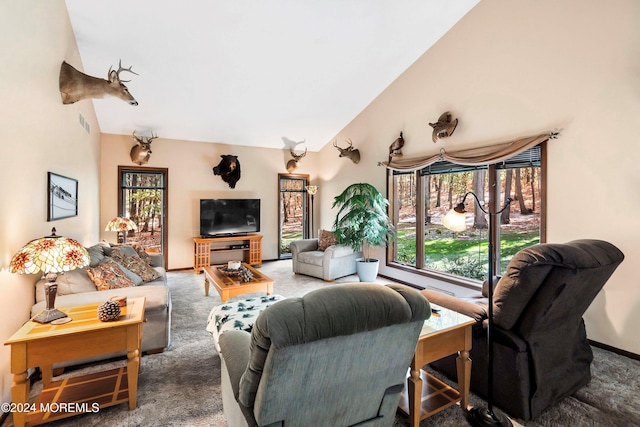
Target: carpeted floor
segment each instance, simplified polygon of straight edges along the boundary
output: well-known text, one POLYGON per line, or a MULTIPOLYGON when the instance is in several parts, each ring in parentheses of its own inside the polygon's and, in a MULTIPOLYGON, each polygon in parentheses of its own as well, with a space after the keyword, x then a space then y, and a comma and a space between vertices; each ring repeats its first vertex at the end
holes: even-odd
MULTIPOLYGON (((204 297, 203 276, 186 271, 169 273, 169 284, 171 288, 173 305, 172 341, 170 347, 161 354, 143 356, 139 378, 138 407, 130 412, 126 404, 104 409, 96 414, 87 414, 48 424, 52 426, 84 427, 89 426, 203 426, 226 427, 220 394, 220 361, 205 327, 208 313, 212 307, 221 302, 214 290, 209 297, 204 297)), ((514 424, 534 427, 593 426, 640 427, 640 362, 594 347, 595 358, 592 368, 593 379, 589 385, 554 407, 550 408, 535 421, 525 423, 514 419, 514 424)), ((275 280, 274 293, 290 297, 302 295, 316 288, 357 280, 357 276, 350 276, 329 284, 309 277, 291 274, 291 261, 266 262, 260 270, 275 280)), ((421 427, 434 426, 455 427, 468 425, 460 408, 456 405, 420 423, 421 427)), ((70 376, 125 364, 121 359, 101 364, 81 367, 63 374, 70 376)), ((396 416, 394 427, 408 426, 408 419, 400 413, 396 416)), ((470 399, 471 405, 483 405, 483 401, 473 394, 470 399)), ((10 416, 1 427, 13 426, 10 416)), ((33 393, 37 393, 41 386, 39 382, 34 385, 33 393)), ((389 281, 379 280, 383 284, 389 281)))

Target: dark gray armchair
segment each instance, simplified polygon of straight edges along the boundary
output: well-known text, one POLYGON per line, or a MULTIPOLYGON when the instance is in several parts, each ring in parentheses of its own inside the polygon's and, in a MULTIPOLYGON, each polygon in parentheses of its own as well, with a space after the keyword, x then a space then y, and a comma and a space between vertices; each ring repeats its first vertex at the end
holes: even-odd
MULTIPOLYGON (((613 245, 604 241, 583 239, 563 244, 538 244, 518 252, 508 265, 506 273, 494 287, 494 370, 493 403, 510 415, 525 420, 534 419, 547 408, 586 385, 591 380, 590 365, 593 358, 582 316, 603 286, 624 258, 624 254, 613 245)), ((423 294, 433 303, 464 313, 479 320, 473 331, 471 390, 481 396, 486 397, 488 380, 486 326, 486 300, 469 301, 456 298, 436 291, 424 290, 423 294)), ((455 359, 447 358, 430 365, 456 380, 455 359)))
POLYGON ((313 291, 300 298, 290 298, 274 303, 258 316, 251 333, 235 330, 225 332, 219 336, 222 365, 221 376, 224 412, 229 426, 312 426, 317 427, 354 426, 392 426, 401 393, 424 320, 430 316, 430 304, 418 291, 406 286, 351 283, 330 286, 313 291))

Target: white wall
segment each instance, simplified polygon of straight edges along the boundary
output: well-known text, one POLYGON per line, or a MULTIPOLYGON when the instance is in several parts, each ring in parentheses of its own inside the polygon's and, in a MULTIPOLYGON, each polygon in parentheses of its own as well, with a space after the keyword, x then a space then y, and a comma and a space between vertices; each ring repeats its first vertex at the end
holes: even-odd
MULTIPOLYGON (((63 60, 82 68, 64 1, 60 0, 0 1, 0 140, 0 181, 2 188, 0 209, 0 342, 4 342, 27 320, 34 300, 33 283, 39 278, 35 275, 26 276, 8 273, 10 259, 28 241, 50 234, 52 226, 57 228, 57 234, 72 237, 86 245, 98 238, 99 192, 99 128, 92 102, 84 101, 71 105, 62 105, 58 85, 59 67, 63 60), (47 175, 49 171, 77 179, 79 204, 77 217, 47 222, 47 175), (79 113, 87 120, 91 129, 90 135, 79 124, 79 113)), ((10 372, 10 347, 0 345, 0 388, 2 402, 10 401, 10 388, 13 378, 10 372)))
MULTIPOLYGON (((149 162, 144 166, 168 168, 169 194, 168 269, 189 268, 193 266, 194 237, 199 236, 199 199, 204 198, 261 198, 261 226, 263 259, 278 259, 278 173, 286 173, 286 162, 291 158, 288 150, 271 149, 213 143, 164 139, 160 137, 152 142, 152 153, 149 162), (241 166, 241 177, 233 190, 218 176, 214 176, 212 168, 219 163, 223 154, 237 155, 241 166)), ((134 143, 130 136, 103 134, 101 148, 101 204, 100 223, 105 224, 117 214, 118 166, 135 166, 130 159, 129 152, 134 143)), ((310 153, 301 160, 295 173, 308 174, 314 179, 317 153, 310 153)), ((102 232, 102 239, 114 242, 113 232, 102 232)))
MULTIPOLYGON (((386 186, 383 169, 374 165, 388 156, 387 149, 402 129, 406 142, 403 151, 405 158, 437 153, 442 148, 452 150, 500 142, 557 128, 562 128, 561 138, 548 144, 548 242, 563 242, 580 238, 596 238, 612 242, 625 253, 626 259, 588 310, 585 316, 589 338, 636 354, 640 353, 640 334, 634 327, 636 314, 640 309, 640 282, 634 268, 640 260, 640 232, 637 164, 640 152, 636 127, 640 111, 640 3, 633 0, 614 0, 605 5, 577 0, 521 2, 494 0, 480 3, 337 135, 339 142, 350 137, 363 154, 363 161, 357 167, 344 160, 336 161, 337 153, 329 144, 321 151, 320 198, 322 227, 330 227, 335 214, 330 208, 333 197, 352 181, 368 181, 385 192, 386 186), (429 124, 448 109, 460 120, 452 138, 433 144, 429 124)), ((434 283, 418 276, 400 273, 392 268, 382 268, 382 274, 425 285, 434 283)))

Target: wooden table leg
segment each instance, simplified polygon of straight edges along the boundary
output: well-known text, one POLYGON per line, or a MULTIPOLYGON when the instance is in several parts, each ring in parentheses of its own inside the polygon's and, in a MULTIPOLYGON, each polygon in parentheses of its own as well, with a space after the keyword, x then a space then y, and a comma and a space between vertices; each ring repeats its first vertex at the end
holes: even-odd
POLYGON ((210 283, 206 274, 205 272, 204 284, 205 296, 209 296, 209 291, 210 283))
POLYGON ((458 382, 458 390, 460 394, 461 400, 460 404, 462 409, 466 411, 468 407, 468 403, 470 388, 470 381, 472 360, 469 357, 469 350, 462 350, 458 352, 458 357, 456 358, 456 362, 458 382))
MULTIPOLYGON (((28 398, 30 390, 30 385, 28 377, 28 371, 17 373, 14 374, 14 381, 11 389, 12 399, 12 403, 20 405, 28 403, 28 398)), ((26 423, 28 412, 26 411, 17 411, 17 410, 12 413, 14 427, 24 427, 26 423)))
POLYGON ((42 377, 43 386, 44 385, 46 386, 51 383, 53 376, 53 370, 52 365, 47 365, 45 366, 40 366, 42 377))
POLYGON ((413 364, 412 365, 409 378, 407 379, 408 383, 407 392, 408 390, 409 414, 409 423, 410 427, 418 427, 420 422, 421 410, 421 406, 423 383, 420 373, 420 370, 415 370, 413 364))
POLYGON ((132 410, 136 408, 137 404, 137 386, 139 370, 140 360, 139 350, 137 350, 127 352, 127 373, 128 385, 129 405, 129 409, 132 410))

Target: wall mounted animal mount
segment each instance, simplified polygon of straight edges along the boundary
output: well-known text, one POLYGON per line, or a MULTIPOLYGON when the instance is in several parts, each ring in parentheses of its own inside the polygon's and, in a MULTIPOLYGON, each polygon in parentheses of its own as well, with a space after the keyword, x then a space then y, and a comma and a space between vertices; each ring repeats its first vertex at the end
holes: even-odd
POLYGON ((393 157, 398 157, 402 156, 402 149, 405 143, 403 136, 403 132, 401 131, 399 136, 389 147, 389 158, 388 162, 390 163, 393 157))
POLYGON ((360 160, 360 153, 358 149, 354 149, 352 142, 349 138, 346 142, 350 145, 346 148, 342 148, 337 145, 337 141, 333 141, 333 146, 336 147, 339 152, 339 157, 346 157, 350 159, 353 163, 358 164, 360 160))
POLYGON ((109 68, 107 80, 90 76, 78 71, 74 67, 63 61, 61 65, 59 79, 59 88, 63 104, 71 104, 84 99, 91 98, 102 98, 106 95, 114 96, 123 100, 134 106, 139 105, 123 83, 129 80, 120 80, 120 72, 125 71, 138 75, 130 69, 133 67, 123 68, 120 60, 118 71, 109 68))
POLYGON ((241 176, 240 164, 237 156, 231 155, 221 155, 222 160, 220 162, 217 166, 213 167, 213 171, 214 175, 220 175, 223 181, 227 183, 231 189, 235 188, 236 183, 238 182, 241 176))
POLYGON ((296 154, 293 149, 290 149, 290 154, 294 158, 288 161, 286 166, 288 173, 292 173, 297 167, 299 162, 305 155, 306 157, 307 149, 306 147, 305 150, 302 154, 296 154))
POLYGON ((157 135, 154 135, 152 131, 152 137, 144 137, 140 138, 135 135, 135 129, 132 133, 132 138, 138 143, 132 147, 130 151, 130 157, 133 163, 140 165, 146 164, 148 161, 152 152, 150 147, 152 140, 157 138, 157 135))
POLYGON ((450 137, 453 133, 458 123, 458 118, 452 120, 452 116, 450 112, 444 112, 439 118, 437 122, 428 124, 433 127, 432 138, 433 142, 436 143, 438 139, 450 137))

